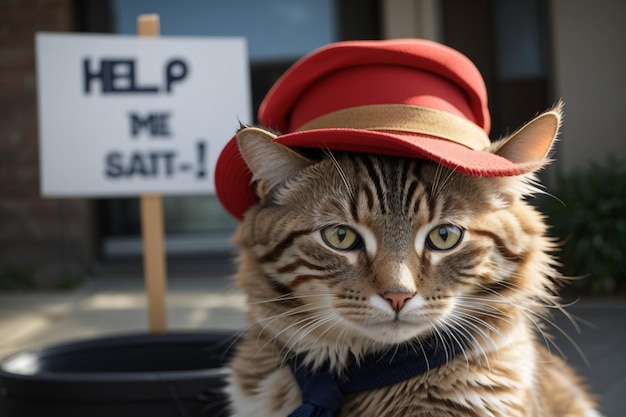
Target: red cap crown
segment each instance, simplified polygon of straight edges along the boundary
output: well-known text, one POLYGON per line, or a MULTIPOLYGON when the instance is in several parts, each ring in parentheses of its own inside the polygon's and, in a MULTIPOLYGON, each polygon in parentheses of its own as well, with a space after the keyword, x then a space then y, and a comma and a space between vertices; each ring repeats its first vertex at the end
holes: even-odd
POLYGON ((454 49, 431 41, 415 39, 401 39, 380 41, 350 41, 331 44, 316 51, 296 62, 275 84, 266 96, 259 110, 259 121, 263 126, 274 129, 284 134, 292 132, 307 119, 340 109, 370 104, 396 104, 400 103, 430 106, 468 118, 489 133, 490 119, 487 103, 487 93, 481 74, 469 59, 454 49))
MULTIPOLYGON (((431 41, 412 39, 340 42, 323 47, 298 61, 276 82, 263 101, 259 110, 259 121, 263 126, 283 133, 274 140, 286 146, 305 148, 319 148, 430 159, 450 168, 470 175, 497 176, 517 175, 521 172, 518 166, 499 156, 483 151, 489 144, 490 121, 485 84, 479 72, 468 58, 453 49, 431 41)), ((217 195, 226 209, 238 219, 256 200, 250 183, 252 175, 241 157, 234 137, 225 147, 217 162, 215 177, 217 195)))

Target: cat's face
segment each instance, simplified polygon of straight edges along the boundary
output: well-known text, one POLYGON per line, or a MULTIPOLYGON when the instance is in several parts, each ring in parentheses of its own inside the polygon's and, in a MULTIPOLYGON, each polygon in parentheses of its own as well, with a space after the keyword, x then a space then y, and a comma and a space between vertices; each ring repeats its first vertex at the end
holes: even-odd
POLYGON ((529 184, 533 171, 544 165, 558 128, 561 113, 559 107, 536 118, 514 134, 484 150, 515 163, 530 174, 516 177, 486 178, 463 175, 430 161, 361 154, 322 152, 322 157, 310 159, 274 141, 276 137, 263 129, 245 128, 236 136, 240 152, 251 172, 259 202, 248 210, 235 238, 242 250, 237 280, 249 298, 249 320, 288 351, 345 345, 355 354, 371 348, 390 346, 412 339, 433 335, 446 344, 460 338, 482 346, 504 335, 513 315, 525 314, 529 318, 553 298, 551 245, 539 214, 522 199, 534 190, 529 184))
POLYGON ((282 335, 289 344, 322 341, 345 343, 361 338, 380 344, 396 344, 423 335, 433 334, 444 339, 455 333, 471 338, 481 337, 497 317, 503 316, 516 296, 529 296, 544 284, 522 279, 536 252, 544 249, 536 237, 544 231, 539 218, 510 188, 513 181, 470 177, 450 171, 428 161, 353 154, 338 154, 313 163, 309 162, 263 198, 260 204, 248 213, 239 233, 239 241, 245 248, 246 268, 239 278, 249 296, 254 320, 282 335))

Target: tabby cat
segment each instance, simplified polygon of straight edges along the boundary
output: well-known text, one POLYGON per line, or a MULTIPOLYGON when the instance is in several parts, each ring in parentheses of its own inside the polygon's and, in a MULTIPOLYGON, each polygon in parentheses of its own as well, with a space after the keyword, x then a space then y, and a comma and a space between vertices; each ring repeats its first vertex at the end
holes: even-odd
POLYGON ((242 251, 236 281, 248 296, 250 326, 237 345, 227 389, 234 416, 286 416, 301 404, 301 392, 288 363, 297 354, 312 368, 328 366, 336 375, 369 354, 393 354, 401 345, 431 337, 446 347, 464 339, 462 351, 443 365, 393 385, 346 396, 339 414, 343 417, 417 416, 534 417, 600 417, 573 371, 547 349, 541 322, 548 308, 560 308, 555 293, 559 280, 550 254, 555 248, 539 213, 523 199, 537 191, 534 173, 548 162, 545 150, 552 146, 560 117, 558 106, 533 120, 514 135, 492 144, 487 151, 532 168, 528 175, 492 178, 467 176, 426 160, 326 151, 299 153, 272 141, 274 134, 256 127, 243 128, 237 135, 238 148, 252 173, 259 202, 248 211, 234 238, 242 251))

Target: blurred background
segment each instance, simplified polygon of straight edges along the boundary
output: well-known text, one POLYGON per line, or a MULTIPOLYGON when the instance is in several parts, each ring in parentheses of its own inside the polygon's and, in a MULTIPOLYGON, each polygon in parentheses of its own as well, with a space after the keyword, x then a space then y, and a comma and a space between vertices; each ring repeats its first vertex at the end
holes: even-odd
MULTIPOLYGON (((566 255, 572 265, 582 258, 592 258, 566 272, 576 275, 588 273, 602 266, 623 265, 626 236, 624 170, 621 162, 626 156, 623 124, 626 93, 626 3, 620 0, 274 0, 183 0, 0 0, 0 288, 65 288, 77 285, 86 275, 141 269, 141 247, 138 199, 42 199, 39 193, 37 103, 34 44, 36 31, 86 32, 136 34, 136 17, 143 13, 160 13, 162 36, 245 36, 248 42, 254 115, 266 91, 290 64, 315 48, 338 40, 413 37, 432 39, 456 48, 471 58, 482 72, 488 88, 493 125, 491 136, 494 140, 512 131, 562 98, 565 102, 565 122, 555 156, 556 162, 541 175, 549 191, 566 202, 565 212, 552 198, 546 204, 553 220, 580 208, 579 223, 555 226, 560 238, 567 238, 573 252, 566 255)), ((214 196, 165 197, 164 201, 169 267, 206 269, 211 259, 231 253, 229 238, 236 224, 220 207, 214 196)), ((586 289, 609 294, 624 288, 624 267, 607 271, 597 284, 578 284, 586 289)))
MULTIPOLYGON (((339 40, 415 37, 435 40, 462 51, 477 65, 487 84, 493 125, 491 139, 500 139, 561 99, 565 100, 565 120, 551 166, 540 174, 549 194, 532 200, 545 212, 554 237, 562 243, 562 272, 577 278, 564 294, 570 300, 583 299, 570 310, 583 324, 581 335, 562 315, 545 323, 556 337, 558 350, 586 376, 594 392, 600 394, 607 417, 626 416, 626 361, 624 357, 626 307, 626 141, 623 112, 626 108, 626 2, 617 0, 59 0, 0 0, 0 358, 22 349, 70 339, 146 329, 146 301, 143 287, 139 203, 137 198, 42 198, 40 194, 35 35, 36 31, 135 35, 138 14, 159 13, 162 36, 242 36, 248 39, 253 115, 270 86, 298 58, 318 47, 339 40)), ((228 279, 233 271, 233 248, 229 240, 236 224, 211 195, 164 197, 168 281, 168 314, 171 329, 244 329, 245 300, 228 279)), ((80 157, 68 149, 68 159, 80 157)))

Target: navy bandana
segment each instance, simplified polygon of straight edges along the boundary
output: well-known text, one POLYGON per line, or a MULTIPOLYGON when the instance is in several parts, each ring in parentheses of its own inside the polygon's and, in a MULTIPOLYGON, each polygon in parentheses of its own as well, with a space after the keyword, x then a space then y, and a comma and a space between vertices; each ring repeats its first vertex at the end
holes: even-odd
POLYGON ((304 366, 302 356, 297 356, 292 359, 290 364, 294 376, 302 392, 302 404, 288 416, 291 417, 333 417, 339 412, 344 400, 344 395, 386 387, 417 376, 447 363, 458 354, 462 352, 464 343, 461 338, 451 340, 445 344, 432 338, 427 340, 403 344, 383 354, 366 356, 361 362, 351 364, 343 375, 334 375, 328 370, 328 366, 316 371, 311 370, 304 366))

